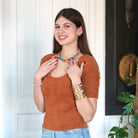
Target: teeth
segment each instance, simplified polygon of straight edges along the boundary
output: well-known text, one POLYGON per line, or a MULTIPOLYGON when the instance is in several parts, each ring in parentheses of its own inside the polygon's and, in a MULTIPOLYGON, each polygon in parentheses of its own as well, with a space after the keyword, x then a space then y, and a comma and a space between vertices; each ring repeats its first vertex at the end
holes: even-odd
POLYGON ((65 36, 61 36, 58 38, 63 39, 65 38, 65 36))

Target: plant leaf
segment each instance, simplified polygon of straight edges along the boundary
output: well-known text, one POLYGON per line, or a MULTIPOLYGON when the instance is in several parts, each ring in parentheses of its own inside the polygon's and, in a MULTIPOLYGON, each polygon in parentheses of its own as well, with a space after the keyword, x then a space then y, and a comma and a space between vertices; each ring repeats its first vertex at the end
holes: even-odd
POLYGON ((128 137, 128 133, 127 130, 126 132, 124 128, 120 128, 118 132, 119 133, 119 137, 122 138, 128 137))
POLYGON ((131 101, 130 94, 129 92, 122 92, 121 95, 123 96, 119 96, 118 95, 117 100, 121 102, 128 103, 131 101))
POLYGON ((108 137, 113 138, 114 138, 115 133, 114 135, 114 133, 109 133, 108 137))
POLYGON ((125 111, 124 110, 125 114, 130 114, 132 111, 132 109, 129 104, 126 105, 122 108, 126 110, 125 111))
POLYGON ((124 126, 124 128, 123 126, 124 130, 128 130, 128 127, 124 126))
POLYGON ((131 86, 136 85, 136 79, 131 82, 127 84, 127 86, 131 86))
POLYGON ((122 113, 121 117, 120 118, 120 123, 124 122, 123 121, 124 114, 122 113))
POLYGON ((138 132, 138 115, 134 115, 133 117, 132 115, 132 122, 136 131, 138 132))
POLYGON ((119 128, 120 127, 115 126, 111 128, 110 132, 118 132, 119 128))

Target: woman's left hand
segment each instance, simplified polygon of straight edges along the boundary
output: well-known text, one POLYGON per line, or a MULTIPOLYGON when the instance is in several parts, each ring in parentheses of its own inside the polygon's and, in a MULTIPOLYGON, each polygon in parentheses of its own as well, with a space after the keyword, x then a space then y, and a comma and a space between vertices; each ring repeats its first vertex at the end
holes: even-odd
POLYGON ((74 59, 70 60, 72 61, 67 62, 67 71, 68 75, 70 78, 73 84, 76 85, 80 83, 81 83, 81 77, 83 70, 84 63, 83 61, 80 67, 77 65, 77 61, 74 59))

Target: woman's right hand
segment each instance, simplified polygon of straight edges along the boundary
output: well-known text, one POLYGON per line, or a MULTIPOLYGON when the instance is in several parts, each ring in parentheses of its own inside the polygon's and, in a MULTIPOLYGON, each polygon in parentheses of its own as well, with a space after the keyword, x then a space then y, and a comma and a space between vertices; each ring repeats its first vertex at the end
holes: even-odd
POLYGON ((57 66, 58 60, 57 58, 51 58, 51 59, 43 63, 38 69, 35 73, 34 76, 34 83, 41 83, 42 82, 42 78, 44 77, 57 66))

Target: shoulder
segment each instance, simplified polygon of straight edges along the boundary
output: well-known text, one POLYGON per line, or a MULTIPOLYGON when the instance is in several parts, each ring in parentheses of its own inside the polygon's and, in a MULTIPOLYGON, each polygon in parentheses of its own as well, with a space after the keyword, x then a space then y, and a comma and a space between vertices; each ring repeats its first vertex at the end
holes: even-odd
POLYGON ((94 75, 98 75, 99 77, 99 68, 97 63, 94 57, 86 54, 85 54, 80 58, 79 63, 79 67, 83 61, 84 62, 85 62, 83 70, 83 73, 84 75, 89 74, 90 76, 90 74, 94 75))
POLYGON ((84 59, 89 61, 90 60, 94 60, 94 57, 87 54, 83 54, 82 57, 84 59))
POLYGON ((98 67, 97 63, 94 57, 86 54, 84 54, 84 56, 83 54, 81 58, 80 56, 80 63, 85 62, 85 66, 88 68, 92 66, 97 66, 98 67))
POLYGON ((87 97, 92 98, 98 98, 99 83, 100 77, 99 68, 96 61, 94 57, 89 55, 83 55, 81 58, 81 63, 85 61, 84 67, 83 68, 82 79, 82 83, 84 87, 84 89, 86 93, 87 97))
POLYGON ((41 63, 39 64, 41 64, 52 58, 53 55, 54 57, 55 53, 50 53, 52 54, 48 54, 43 57, 42 56, 41 63))

